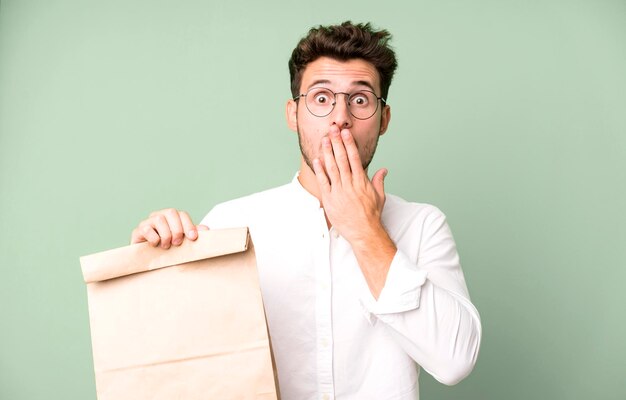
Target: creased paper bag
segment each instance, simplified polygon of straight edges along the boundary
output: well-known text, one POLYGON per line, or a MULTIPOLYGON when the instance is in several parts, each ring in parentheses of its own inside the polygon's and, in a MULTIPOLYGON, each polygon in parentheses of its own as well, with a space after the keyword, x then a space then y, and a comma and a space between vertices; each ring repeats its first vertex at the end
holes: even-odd
POLYGON ((82 257, 81 264, 84 278, 87 285, 93 356, 98 400, 189 399, 277 399, 277 385, 259 284, 254 251, 246 228, 200 231, 197 241, 185 240, 181 246, 164 250, 141 243, 82 257))

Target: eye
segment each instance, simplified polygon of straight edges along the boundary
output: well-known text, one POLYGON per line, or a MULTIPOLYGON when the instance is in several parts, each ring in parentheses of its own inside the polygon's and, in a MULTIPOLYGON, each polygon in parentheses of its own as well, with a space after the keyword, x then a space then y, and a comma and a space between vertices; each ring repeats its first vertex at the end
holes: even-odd
POLYGON ((350 99, 350 104, 355 106, 362 107, 366 106, 368 105, 370 101, 369 97, 366 93, 360 92, 352 95, 350 99))
POLYGON ((317 94, 314 98, 315 103, 317 103, 321 105, 326 104, 329 102, 329 97, 327 94, 323 93, 319 94, 317 94))
POLYGON ((324 88, 318 88, 311 91, 311 98, 314 104, 322 106, 323 105, 329 105, 333 100, 333 93, 328 90, 324 88))

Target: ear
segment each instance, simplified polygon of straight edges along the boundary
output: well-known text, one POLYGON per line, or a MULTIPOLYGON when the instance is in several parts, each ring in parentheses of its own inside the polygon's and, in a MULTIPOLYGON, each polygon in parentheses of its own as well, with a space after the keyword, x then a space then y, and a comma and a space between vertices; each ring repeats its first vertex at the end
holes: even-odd
POLYGON ((292 99, 288 99, 286 106, 286 118, 288 126, 292 131, 297 132, 297 108, 298 106, 296 101, 292 99))
POLYGON ((381 120, 380 131, 379 135, 383 135, 386 132, 391 119, 391 110, 389 105, 385 105, 382 110, 381 116, 381 120))

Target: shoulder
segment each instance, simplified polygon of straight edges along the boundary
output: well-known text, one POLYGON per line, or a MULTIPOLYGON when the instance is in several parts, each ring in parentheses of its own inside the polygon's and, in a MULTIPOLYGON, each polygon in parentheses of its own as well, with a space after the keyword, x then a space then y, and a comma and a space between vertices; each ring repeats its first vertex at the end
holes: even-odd
POLYGON ((201 224, 206 225, 213 229, 237 226, 246 226, 250 224, 250 218, 255 215, 257 211, 263 211, 268 212, 286 198, 288 193, 289 184, 280 186, 227 201, 217 204, 203 219, 201 224))
POLYGON ((445 214, 437 207, 433 205, 425 203, 410 202, 398 196, 390 194, 386 194, 385 205, 383 211, 383 219, 389 219, 394 221, 398 220, 403 221, 415 220, 424 221, 443 218, 445 220, 445 214))
POLYGON ((401 250, 416 263, 420 254, 424 255, 431 249, 442 249, 456 255, 454 240, 445 215, 439 208, 431 204, 410 202, 394 195, 387 195, 382 217, 383 223, 392 239, 401 250))

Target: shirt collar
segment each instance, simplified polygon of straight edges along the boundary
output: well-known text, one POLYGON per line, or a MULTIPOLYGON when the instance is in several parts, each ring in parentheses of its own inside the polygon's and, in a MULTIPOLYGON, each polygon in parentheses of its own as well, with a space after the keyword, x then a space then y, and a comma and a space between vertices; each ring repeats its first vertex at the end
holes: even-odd
POLYGON ((298 179, 299 175, 299 170, 292 179, 291 186, 293 191, 298 200, 302 202, 303 205, 308 208, 311 207, 317 209, 321 208, 319 200, 305 189, 302 185, 298 179))

